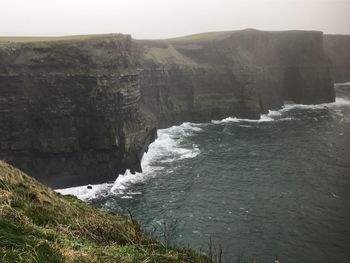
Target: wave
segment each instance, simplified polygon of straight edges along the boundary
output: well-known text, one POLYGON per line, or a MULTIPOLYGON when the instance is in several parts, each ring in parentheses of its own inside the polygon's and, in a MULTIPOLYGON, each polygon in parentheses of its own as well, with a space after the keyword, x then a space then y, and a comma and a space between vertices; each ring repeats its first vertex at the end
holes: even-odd
POLYGON ((296 109, 300 109, 317 110, 331 108, 335 108, 345 106, 350 106, 350 99, 346 97, 337 97, 335 101, 331 103, 313 104, 288 104, 284 105, 281 109, 277 110, 271 110, 266 114, 261 115, 259 120, 249 119, 243 119, 235 117, 230 117, 220 120, 212 120, 211 123, 214 124, 220 124, 234 122, 260 123, 269 122, 275 122, 295 120, 291 117, 283 117, 283 113, 296 109))
POLYGON ((346 82, 344 83, 334 83, 335 88, 336 87, 341 86, 350 86, 350 82, 346 82))
MULTIPOLYGON (((199 124, 186 122, 180 125, 164 129, 158 130, 158 137, 156 141, 149 146, 149 150, 143 157, 141 164, 143 171, 142 173, 131 174, 129 170, 124 174, 118 176, 114 183, 108 183, 92 185, 92 189, 88 189, 87 186, 74 187, 65 189, 57 189, 56 191, 62 194, 69 194, 74 195, 83 200, 87 200, 111 194, 115 194, 131 198, 136 195, 132 192, 127 191, 132 185, 144 182, 159 175, 161 175, 167 164, 186 159, 195 158, 200 152, 198 145, 192 144, 184 143, 186 137, 191 136, 203 131, 203 127, 209 124, 199 124)), ((337 97, 335 102, 314 105, 294 104, 290 104, 284 105, 281 110, 271 111, 267 114, 261 115, 260 120, 242 119, 234 117, 229 117, 222 120, 214 120, 210 122, 213 124, 220 124, 234 122, 241 123, 240 127, 248 128, 255 123, 275 122, 295 120, 292 118, 284 115, 289 111, 296 109, 303 109, 316 110, 328 108, 336 108, 344 106, 350 106, 350 99, 343 97, 337 97)), ((137 194, 143 194, 138 191, 137 194)))
POLYGON ((107 183, 95 185, 91 185, 91 189, 89 189, 85 186, 54 190, 65 195, 69 194, 77 196, 80 200, 88 200, 111 194, 119 195, 123 198, 130 199, 136 195, 143 194, 140 192, 129 192, 128 189, 133 185, 144 182, 161 174, 164 168, 164 164, 196 157, 200 152, 200 151, 197 145, 193 144, 184 143, 184 138, 198 132, 203 131, 199 124, 197 124, 186 122, 179 126, 175 126, 165 129, 158 130, 158 137, 155 142, 150 145, 147 153, 145 153, 142 159, 141 166, 144 172, 132 174, 128 169, 124 174, 118 176, 114 183, 107 183))
POLYGON ((222 120, 212 120, 211 123, 215 124, 219 124, 233 122, 238 122, 257 123, 271 122, 278 121, 288 121, 294 119, 290 117, 282 118, 273 118, 279 116, 280 116, 283 114, 279 111, 269 111, 269 113, 267 114, 262 114, 258 120, 250 119, 244 119, 233 117, 229 117, 222 120))
POLYGON ((336 106, 346 106, 350 105, 350 98, 346 97, 337 97, 335 102, 333 104, 336 106))
POLYGON ((183 140, 186 136, 190 136, 195 132, 199 132, 203 130, 198 125, 187 122, 181 125, 172 127, 165 129, 158 130, 158 137, 156 141, 149 146, 148 153, 145 154, 142 160, 141 165, 143 169, 142 173, 131 174, 129 170, 124 174, 119 176, 116 180, 111 189, 112 193, 120 195, 126 195, 128 188, 132 185, 143 182, 160 174, 164 168, 164 164, 196 157, 200 152, 200 151, 197 145, 184 145, 183 140))
POLYGON ((332 108, 342 106, 349 106, 350 104, 350 99, 346 97, 337 97, 335 101, 336 102, 317 104, 307 104, 309 105, 303 104, 288 104, 283 106, 281 110, 279 110, 279 112, 283 112, 288 111, 294 109, 307 109, 316 110, 321 109, 332 108))
POLYGON ((114 184, 108 183, 102 183, 104 184, 88 185, 92 187, 91 188, 90 190, 87 185, 83 186, 74 187, 62 189, 55 189, 55 191, 61 194, 66 195, 73 195, 80 199, 85 201, 91 199, 104 195, 103 193, 107 194, 106 189, 110 188, 114 184))

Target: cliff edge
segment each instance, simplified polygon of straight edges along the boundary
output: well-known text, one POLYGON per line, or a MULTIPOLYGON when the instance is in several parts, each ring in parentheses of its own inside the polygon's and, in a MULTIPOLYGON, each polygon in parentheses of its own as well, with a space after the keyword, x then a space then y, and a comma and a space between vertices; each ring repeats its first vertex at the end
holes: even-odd
POLYGON ((33 262, 60 263, 126 262, 156 262, 173 263, 198 262, 207 263, 211 262, 209 258, 190 249, 172 248, 166 247, 140 232, 139 224, 129 216, 105 212, 83 202, 72 196, 62 196, 6 163, 0 161, 0 258, 3 263, 33 262))

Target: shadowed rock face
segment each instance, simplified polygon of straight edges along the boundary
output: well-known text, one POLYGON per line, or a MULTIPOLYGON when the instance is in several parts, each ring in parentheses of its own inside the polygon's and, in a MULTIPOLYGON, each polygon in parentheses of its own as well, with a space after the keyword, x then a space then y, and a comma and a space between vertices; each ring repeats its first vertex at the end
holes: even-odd
POLYGON ((310 104, 334 101, 334 92, 330 64, 323 50, 323 35, 319 32, 265 32, 254 30, 211 33, 167 40, 136 41, 125 35, 109 35, 40 42, 0 43, 0 158, 16 166, 50 186, 61 187, 102 182, 114 179, 126 170, 141 171, 140 161, 144 152, 156 137, 156 127, 166 127, 186 121, 205 121, 232 116, 258 119, 261 113, 281 107, 286 100, 298 103, 310 104))
POLYGON ((126 169, 133 171, 141 171, 140 162, 144 151, 156 136, 155 122, 140 109, 140 95, 139 74, 136 70, 137 59, 134 55, 136 50, 128 36, 117 35, 108 37, 81 41, 67 41, 15 44, 0 49, 0 124, 0 158, 4 159, 34 176, 42 182, 55 187, 62 187, 90 183, 104 182, 115 178, 126 169))
POLYGON ((318 32, 291 31, 285 32, 265 32, 254 30, 243 30, 243 31, 206 34, 162 41, 142 41, 138 42, 144 47, 144 69, 142 82, 142 100, 151 110, 156 115, 161 127, 185 121, 205 121, 231 116, 236 116, 242 118, 259 118, 260 114, 270 109, 280 108, 286 100, 306 104, 313 104, 334 101, 334 92, 330 60, 324 55, 322 33, 318 32))
POLYGON ((332 62, 334 78, 335 82, 339 83, 350 82, 350 35, 324 35, 324 46, 326 53, 330 58, 332 62))

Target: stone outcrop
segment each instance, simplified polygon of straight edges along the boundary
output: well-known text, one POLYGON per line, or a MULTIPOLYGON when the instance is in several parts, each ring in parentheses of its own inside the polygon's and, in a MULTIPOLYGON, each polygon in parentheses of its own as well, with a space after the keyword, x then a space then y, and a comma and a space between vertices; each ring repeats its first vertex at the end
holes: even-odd
POLYGON ((334 82, 341 83, 350 82, 350 35, 324 35, 324 46, 326 54, 329 56, 332 62, 334 78, 334 82))
POLYGON ((45 183, 57 188, 112 180, 129 168, 132 172, 141 171, 140 161, 149 144, 156 138, 156 128, 166 127, 186 121, 200 122, 232 116, 257 119, 268 110, 280 108, 286 100, 298 103, 310 104, 334 101, 334 93, 330 62, 323 50, 323 36, 321 32, 290 31, 286 32, 265 32, 254 30, 210 33, 166 40, 132 40, 129 36, 117 34, 113 35, 74 37, 41 41, 5 42, 0 42, 0 158, 16 166, 45 183))

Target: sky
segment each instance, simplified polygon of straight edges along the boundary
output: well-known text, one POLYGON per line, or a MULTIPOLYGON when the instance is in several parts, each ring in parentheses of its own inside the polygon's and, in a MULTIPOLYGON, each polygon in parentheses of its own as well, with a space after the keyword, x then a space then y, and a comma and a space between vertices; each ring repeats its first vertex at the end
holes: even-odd
POLYGON ((0 0, 0 36, 45 36, 50 35, 54 36, 84 34, 113 33, 122 33, 131 34, 134 38, 143 39, 168 38, 196 33, 213 31, 234 30, 253 28, 264 30, 317 30, 333 34, 350 34, 350 0, 0 0))

